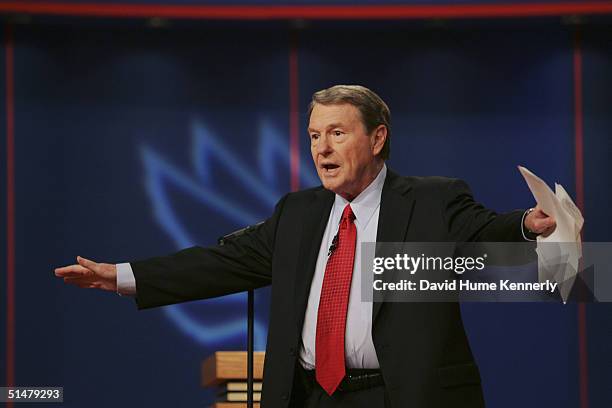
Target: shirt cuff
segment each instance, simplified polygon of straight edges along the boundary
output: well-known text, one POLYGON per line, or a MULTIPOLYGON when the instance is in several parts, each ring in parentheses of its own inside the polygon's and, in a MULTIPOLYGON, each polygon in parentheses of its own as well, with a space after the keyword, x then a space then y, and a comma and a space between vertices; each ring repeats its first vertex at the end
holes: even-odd
POLYGON ((117 275, 117 294, 124 296, 136 296, 136 286, 135 277, 132 269, 130 263, 121 263, 116 265, 117 275))
POLYGON ((523 238, 527 241, 531 241, 532 242, 537 240, 537 238, 538 234, 536 234, 528 230, 525 226, 524 222, 526 217, 529 213, 531 209, 527 209, 523 214, 521 221, 521 230, 523 238))

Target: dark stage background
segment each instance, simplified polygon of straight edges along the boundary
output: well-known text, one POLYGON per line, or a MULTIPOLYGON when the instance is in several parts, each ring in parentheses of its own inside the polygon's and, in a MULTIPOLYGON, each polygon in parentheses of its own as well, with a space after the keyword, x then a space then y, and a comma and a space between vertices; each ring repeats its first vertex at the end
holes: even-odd
MULTIPOLYGON (((138 312, 131 298, 66 286, 52 274, 55 267, 75 262, 76 255, 112 263, 172 252, 193 244, 212 245, 220 235, 265 218, 284 192, 319 184, 309 154, 305 111, 313 91, 338 83, 361 83, 373 89, 387 101, 393 114, 392 154, 388 166, 403 174, 454 176, 467 180, 479 201, 499 211, 530 207, 534 202, 515 166, 523 164, 550 183, 561 182, 584 209, 586 241, 611 241, 612 30, 605 18, 559 18, 387 21, 164 21, 24 16, 5 21, 0 66, 1 123, 0 210, 2 281, 0 384, 64 386, 65 407, 151 406, 203 407, 214 397, 200 387, 200 362, 213 351, 245 348, 245 295, 238 295, 138 312)), ((612 324, 609 304, 466 304, 462 307, 470 341, 481 369, 486 399, 489 407, 612 407, 612 324)), ((257 291, 256 349, 264 349, 267 325, 268 289, 257 291)))

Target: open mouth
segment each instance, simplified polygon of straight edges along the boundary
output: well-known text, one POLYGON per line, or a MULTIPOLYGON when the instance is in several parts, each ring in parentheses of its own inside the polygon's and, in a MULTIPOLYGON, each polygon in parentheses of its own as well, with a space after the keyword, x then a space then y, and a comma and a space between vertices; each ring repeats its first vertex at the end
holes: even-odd
POLYGON ((334 173, 339 167, 339 165, 331 163, 326 163, 328 164, 322 164, 321 168, 322 167, 325 173, 334 173))

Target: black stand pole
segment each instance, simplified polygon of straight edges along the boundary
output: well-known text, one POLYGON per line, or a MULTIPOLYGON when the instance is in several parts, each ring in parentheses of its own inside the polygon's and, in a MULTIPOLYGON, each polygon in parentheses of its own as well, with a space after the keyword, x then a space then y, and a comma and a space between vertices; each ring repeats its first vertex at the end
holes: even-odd
POLYGON ((253 408, 254 386, 253 382, 254 380, 254 306, 254 291, 252 289, 248 291, 247 332, 247 408, 253 408))
MULTIPOLYGON (((247 323, 247 408, 253 408, 254 390, 253 382, 254 378, 254 290, 248 290, 247 323)), ((259 227, 263 222, 238 230, 219 238, 218 244, 222 246, 226 244, 228 240, 237 238, 259 227)))

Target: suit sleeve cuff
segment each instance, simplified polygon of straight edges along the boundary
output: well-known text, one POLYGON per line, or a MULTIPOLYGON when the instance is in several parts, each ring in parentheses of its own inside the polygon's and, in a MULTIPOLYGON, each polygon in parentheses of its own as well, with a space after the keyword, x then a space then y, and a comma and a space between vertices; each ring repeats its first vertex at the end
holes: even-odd
POLYGON ((116 265, 117 273, 117 294, 124 296, 136 296, 136 283, 134 274, 130 264, 128 263, 121 263, 116 265))
POLYGON ((523 214, 522 218, 521 219, 521 230, 523 238, 527 241, 536 241, 537 239, 538 234, 536 234, 532 232, 527 229, 524 222, 526 217, 529 213, 531 209, 527 209, 523 214))

